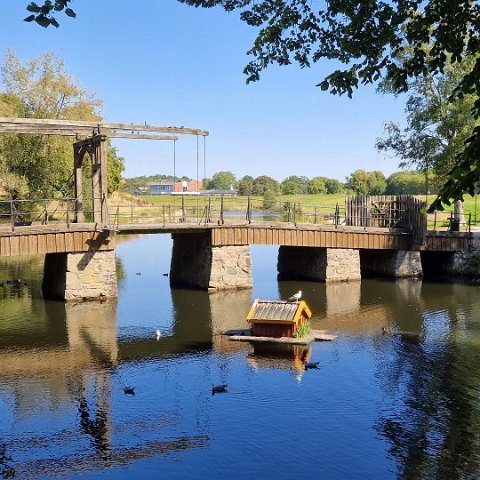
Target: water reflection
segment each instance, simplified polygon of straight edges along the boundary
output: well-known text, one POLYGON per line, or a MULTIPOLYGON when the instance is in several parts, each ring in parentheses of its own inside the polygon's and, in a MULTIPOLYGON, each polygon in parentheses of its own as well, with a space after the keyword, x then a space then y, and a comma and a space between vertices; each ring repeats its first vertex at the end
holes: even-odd
POLYGON ((69 478, 79 475, 89 478, 202 478, 289 477, 299 473, 317 478, 478 478, 480 453, 480 290, 470 285, 406 280, 370 280, 338 284, 275 281, 275 252, 262 254, 271 256, 271 266, 254 272, 255 289, 214 294, 184 290, 171 290, 162 274, 169 262, 163 252, 155 256, 157 238, 141 239, 121 246, 123 281, 118 302, 67 304, 43 301, 39 295, 39 274, 29 265, 26 273, 11 265, 3 278, 14 274, 29 281, 27 287, 0 290, 0 478, 69 478), (338 342, 316 343, 308 347, 249 344, 229 341, 220 332, 247 328, 245 318, 254 298, 286 298, 300 289, 313 313, 313 327, 337 332, 338 342), (302 452, 291 462, 278 447, 278 439, 291 451, 301 444, 302 452), (211 383, 228 383, 228 394, 211 397, 211 383), (304 374, 305 360, 320 360, 319 374, 304 374), (135 385, 136 396, 123 395, 125 383, 135 385), (392 328, 392 336, 381 334, 385 324, 392 328), (155 330, 160 327, 162 336, 157 340, 155 330))
POLYGON ((421 340, 413 344, 400 335, 389 343, 388 355, 382 355, 382 363, 378 365, 378 378, 389 399, 389 404, 382 407, 383 412, 376 423, 376 429, 390 441, 389 453, 397 460, 398 478, 434 478, 445 479, 478 478, 479 467, 480 413, 478 403, 480 392, 480 368, 479 317, 478 289, 449 283, 443 285, 421 284, 421 296, 405 296, 416 313, 409 318, 398 318, 399 328, 420 329, 421 340))

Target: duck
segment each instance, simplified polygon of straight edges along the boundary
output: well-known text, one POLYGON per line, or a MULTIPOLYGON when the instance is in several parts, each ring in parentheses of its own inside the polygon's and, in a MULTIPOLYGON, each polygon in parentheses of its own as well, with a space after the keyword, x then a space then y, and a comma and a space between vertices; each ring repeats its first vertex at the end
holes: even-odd
POLYGON ((223 393, 227 391, 227 385, 225 384, 220 384, 218 385, 212 385, 212 395, 214 395, 216 393, 223 393))
POLYGON ((387 326, 383 326, 382 329, 382 333, 385 335, 392 335, 392 331, 390 327, 387 326))
POLYGON ((304 364, 305 370, 312 369, 318 369, 319 362, 318 361, 316 362, 305 362, 304 364))
POLYGON ((126 385, 123 390, 125 395, 135 395, 135 387, 126 385))

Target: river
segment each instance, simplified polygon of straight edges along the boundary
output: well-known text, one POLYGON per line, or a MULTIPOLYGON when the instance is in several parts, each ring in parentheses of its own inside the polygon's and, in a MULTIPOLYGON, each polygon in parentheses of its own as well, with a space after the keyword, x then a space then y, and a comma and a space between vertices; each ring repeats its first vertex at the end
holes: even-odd
POLYGON ((41 299, 42 258, 36 257, 0 261, 0 382, 0 478, 31 479, 69 478, 98 479, 168 478, 173 479, 289 479, 293 478, 344 479, 477 479, 480 475, 480 288, 473 284, 446 281, 365 279, 360 282, 332 285, 310 282, 276 282, 276 247, 252 247, 254 290, 213 294, 204 292, 170 289, 168 275, 172 242, 168 235, 149 235, 129 238, 117 247, 119 298, 116 302, 69 304, 41 299), (313 327, 338 334, 334 342, 316 342, 310 347, 259 347, 227 340, 220 331, 245 327, 245 317, 254 298, 283 299, 300 289, 313 313, 313 327), (302 359, 319 362, 318 369, 304 371, 302 359), (227 384, 227 392, 212 395, 213 384, 227 384), (389 326, 393 335, 383 335, 382 326, 389 326), (134 395, 125 392, 125 386, 134 387, 134 395))

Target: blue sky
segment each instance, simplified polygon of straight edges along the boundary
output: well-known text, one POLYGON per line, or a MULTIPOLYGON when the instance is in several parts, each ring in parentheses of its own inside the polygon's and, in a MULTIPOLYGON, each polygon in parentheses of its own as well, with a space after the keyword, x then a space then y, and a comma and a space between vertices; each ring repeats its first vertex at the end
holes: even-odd
MULTIPOLYGON (((280 181, 290 175, 325 176, 342 180, 356 169, 381 170, 387 175, 398 170, 396 160, 377 153, 374 147, 375 139, 383 134, 383 123, 389 120, 402 121, 404 104, 401 99, 376 94, 374 87, 360 88, 351 99, 331 95, 315 87, 334 66, 330 63, 315 64, 311 69, 301 69, 296 65, 268 68, 259 82, 247 85, 242 71, 249 59, 246 53, 255 37, 255 30, 243 24, 236 13, 227 14, 221 9, 196 9, 171 0, 75 0, 72 5, 78 15, 75 20, 60 14, 61 27, 47 29, 23 22, 27 0, 2 0, 9 5, 2 10, 2 30, 0 34, 0 51, 2 56, 9 47, 22 59, 30 59, 45 51, 53 51, 65 60, 66 69, 88 90, 95 91, 104 102, 103 114, 106 121, 192 127, 208 130, 210 134, 206 141, 206 172, 208 177, 219 170, 230 170, 239 178, 245 175, 269 175, 280 181)), ((114 140, 115 145, 126 159, 125 177, 158 173, 173 174, 172 142, 137 140, 114 140)), ((196 137, 182 136, 177 143, 176 173, 196 178, 196 137)), ((199 178, 203 178, 203 145, 200 141, 199 178)))

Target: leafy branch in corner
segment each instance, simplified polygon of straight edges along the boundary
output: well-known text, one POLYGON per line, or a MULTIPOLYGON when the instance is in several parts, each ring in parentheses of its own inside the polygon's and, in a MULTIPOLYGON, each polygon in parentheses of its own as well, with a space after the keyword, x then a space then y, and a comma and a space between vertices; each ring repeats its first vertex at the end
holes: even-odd
POLYGON ((26 10, 32 13, 23 20, 29 22, 35 21, 37 24, 45 28, 51 25, 58 28, 59 24, 54 15, 54 13, 63 11, 68 16, 73 18, 77 17, 75 13, 69 6, 72 0, 45 0, 42 5, 32 2, 27 6, 26 10))

